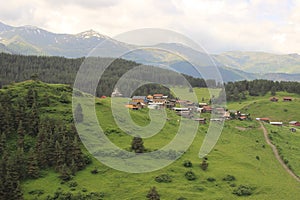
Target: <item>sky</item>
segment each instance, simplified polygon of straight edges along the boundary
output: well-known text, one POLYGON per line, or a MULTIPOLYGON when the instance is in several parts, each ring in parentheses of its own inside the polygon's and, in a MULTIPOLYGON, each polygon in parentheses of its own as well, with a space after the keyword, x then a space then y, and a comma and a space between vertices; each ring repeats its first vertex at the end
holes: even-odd
POLYGON ((0 8, 0 22, 14 26, 33 25, 57 33, 77 33, 92 29, 102 34, 112 37, 127 31, 143 28, 163 28, 175 31, 181 33, 190 38, 199 44, 210 53, 220 53, 226 51, 262 51, 274 53, 300 53, 300 0, 183 0, 65 0, 10 0, 5 2, 0 8))

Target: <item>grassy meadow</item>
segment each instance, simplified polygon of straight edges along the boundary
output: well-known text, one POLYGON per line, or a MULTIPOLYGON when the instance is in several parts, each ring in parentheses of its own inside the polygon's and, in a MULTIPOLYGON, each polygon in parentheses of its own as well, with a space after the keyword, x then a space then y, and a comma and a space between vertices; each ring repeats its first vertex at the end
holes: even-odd
MULTIPOLYGON (((155 186, 161 198, 169 200, 184 199, 194 200, 203 199, 254 199, 293 199, 300 195, 300 183, 289 176, 275 158, 271 149, 265 142, 259 123, 255 121, 243 121, 234 120, 225 122, 222 134, 213 150, 207 157, 208 167, 206 172, 199 167, 202 160, 197 156, 208 128, 210 124, 200 124, 195 138, 192 144, 183 156, 167 167, 153 172, 136 174, 123 172, 107 167, 94 158, 92 164, 88 165, 86 169, 78 172, 71 182, 76 182, 77 186, 72 186, 68 183, 62 183, 55 172, 51 170, 42 171, 42 177, 35 180, 27 180, 22 182, 22 187, 25 199, 47 199, 47 196, 61 190, 72 193, 99 192, 103 193, 103 199, 110 199, 135 200, 146 199, 146 195, 150 188, 155 186), (232 193, 241 185, 252 188, 253 195, 244 197, 238 196, 232 193), (166 173, 172 181, 165 183, 155 181, 156 177, 166 173), (185 173, 189 171, 194 172, 196 180, 186 180, 185 173), (192 162, 192 167, 188 168, 183 166, 185 160, 192 162), (222 180, 228 175, 234 176, 236 180, 222 180), (41 190, 43 194, 31 194, 33 190, 41 190), (97 168, 99 173, 95 174, 90 172, 97 168)), ((291 108, 299 106, 300 101, 271 103, 267 97, 254 97, 238 103, 228 102, 228 109, 238 109, 250 113, 252 117, 269 117, 275 120, 282 120, 286 122, 299 116, 299 111, 291 108), (283 109, 287 109, 286 113, 283 109)), ((116 145, 123 149, 129 150, 132 138, 117 126, 111 111, 111 98, 96 99, 96 115, 103 130, 108 132, 107 137, 116 145)), ((273 138, 274 143, 280 147, 283 154, 298 175, 300 170, 299 153, 300 131, 291 135, 287 128, 277 128, 273 138)), ((177 132, 180 119, 173 111, 166 110, 166 118, 164 126, 159 133, 150 138, 144 139, 144 147, 150 151, 163 147, 173 139, 177 132)), ((150 123, 148 109, 128 112, 135 124, 145 127, 150 123)), ((70 116, 70 103, 49 108, 44 112, 55 117, 70 116)), ((203 96, 206 101, 210 98, 207 89, 194 88, 200 102, 203 96)), ((267 126, 268 130, 275 130, 275 127, 267 126)), ((209 118, 209 114, 204 114, 203 117, 209 118)), ((284 96, 288 94, 278 94, 284 96)))

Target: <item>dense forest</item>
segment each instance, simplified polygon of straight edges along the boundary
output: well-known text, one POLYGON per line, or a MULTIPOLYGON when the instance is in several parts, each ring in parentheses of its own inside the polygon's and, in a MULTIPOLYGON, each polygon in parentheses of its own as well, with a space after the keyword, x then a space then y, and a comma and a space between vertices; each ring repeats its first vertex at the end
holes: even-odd
MULTIPOLYGON (((0 55, 0 87, 13 82, 19 82, 31 79, 33 75, 37 77, 42 81, 49 83, 59 83, 73 85, 77 72, 82 64, 87 60, 84 58, 69 59, 61 57, 33 56, 13 55, 2 53, 0 55)), ((95 63, 95 66, 100 67, 102 63, 104 64, 110 61, 113 61, 105 71, 100 79, 96 93, 97 96, 110 96, 118 80, 127 72, 137 66, 139 66, 139 64, 135 62, 122 59, 96 58, 89 58, 89 63, 95 63)), ((162 77, 171 84, 177 84, 183 82, 182 78, 177 78, 179 74, 169 70, 157 68, 150 66, 146 66, 147 68, 141 72, 135 72, 137 78, 141 79, 141 76, 145 75, 153 77, 153 82, 160 82, 162 77), (154 71, 156 74, 158 69, 160 77, 155 76, 154 71)), ((211 87, 216 87, 217 83, 213 80, 205 80, 186 75, 183 75, 193 87, 206 87, 206 83, 211 87)), ((165 94, 169 94, 169 90, 158 85, 153 85, 147 84, 139 89, 140 92, 154 93, 163 88, 165 94)), ((136 84, 131 79, 128 84, 122 85, 119 89, 125 95, 131 95, 122 91, 124 91, 136 84)), ((89 80, 87 76, 87 85, 89 80)))
POLYGON ((244 80, 244 81, 233 82, 229 82, 225 84, 226 96, 227 100, 232 101, 237 101, 245 99, 247 94, 251 96, 263 96, 267 94, 269 92, 271 92, 271 95, 275 96, 277 91, 287 91, 285 92, 300 94, 300 83, 298 82, 294 82, 280 81, 282 82, 267 80, 258 80, 248 81, 244 80))
POLYGON ((16 200, 23 199, 22 191, 20 187, 20 181, 27 179, 35 179, 42 176, 41 170, 52 169, 58 172, 62 181, 68 181, 77 171, 85 168, 91 161, 90 157, 82 152, 81 148, 81 144, 72 119, 65 118, 67 121, 48 116, 45 111, 50 105, 52 107, 58 103, 64 104, 69 101, 72 89, 67 87, 61 88, 61 90, 53 89, 56 95, 47 88, 37 89, 42 85, 38 81, 28 82, 28 89, 21 88, 22 91, 8 89, 6 90, 0 90, 0 174, 0 199, 14 199, 16 200), (43 90, 42 94, 38 93, 43 90), (68 97, 64 97, 67 93, 68 97))

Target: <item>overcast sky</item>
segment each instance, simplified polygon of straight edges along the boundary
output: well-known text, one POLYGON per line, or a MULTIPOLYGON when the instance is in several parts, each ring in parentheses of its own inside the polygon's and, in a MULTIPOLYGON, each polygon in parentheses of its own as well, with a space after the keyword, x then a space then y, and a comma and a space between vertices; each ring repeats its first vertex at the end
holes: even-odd
POLYGON ((187 36, 201 45, 210 53, 217 53, 225 51, 237 50, 250 51, 262 51, 280 53, 300 53, 300 0, 241 0, 239 1, 231 0, 125 0, 20 0, 9 0, 2 4, 0 8, 0 21, 6 24, 15 26, 28 25, 34 25, 52 32, 63 33, 78 33, 86 30, 93 29, 100 33, 112 37, 125 31, 141 28, 165 28, 179 32, 187 36))

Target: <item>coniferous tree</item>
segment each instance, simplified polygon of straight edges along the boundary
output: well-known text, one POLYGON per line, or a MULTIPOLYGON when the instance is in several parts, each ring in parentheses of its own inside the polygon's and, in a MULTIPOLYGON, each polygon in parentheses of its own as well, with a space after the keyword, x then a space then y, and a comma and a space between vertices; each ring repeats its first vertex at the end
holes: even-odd
POLYGON ((83 120, 84 116, 83 116, 81 104, 77 104, 74 114, 75 118, 75 122, 79 123, 83 122, 83 120))
POLYGON ((25 133, 22 121, 19 121, 18 129, 17 132, 18 136, 18 140, 17 143, 18 147, 23 149, 24 147, 24 141, 25 133))
POLYGON ((2 156, 6 148, 6 137, 5 133, 2 133, 0 139, 0 158, 2 156))
POLYGON ((38 164, 37 155, 32 148, 31 150, 30 148, 29 155, 27 162, 27 175, 30 179, 31 178, 35 179, 39 177, 39 168, 38 164))

